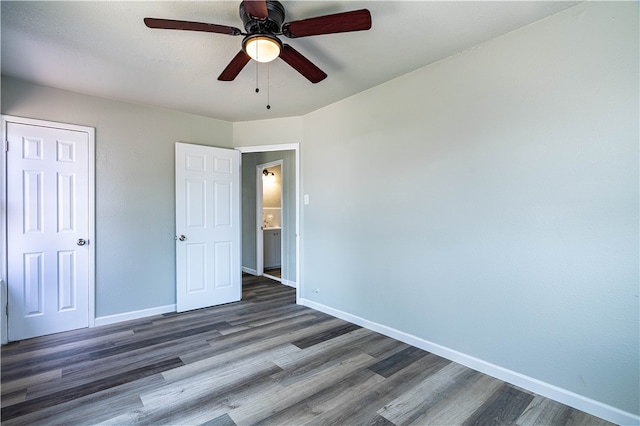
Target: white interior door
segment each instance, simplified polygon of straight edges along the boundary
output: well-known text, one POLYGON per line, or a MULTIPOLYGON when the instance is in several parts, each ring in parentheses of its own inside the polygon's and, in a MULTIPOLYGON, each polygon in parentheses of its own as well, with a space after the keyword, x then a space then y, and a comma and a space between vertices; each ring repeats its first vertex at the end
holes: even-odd
POLYGON ((177 311, 181 312, 241 300, 240 204, 240 153, 235 150, 180 143, 176 143, 176 299, 177 311))
POLYGON ((94 137, 87 132, 37 125, 6 122, 7 150, 7 232, 8 332, 9 340, 18 340, 89 326, 90 302, 91 240, 90 202, 92 191, 90 184, 90 143, 94 137))

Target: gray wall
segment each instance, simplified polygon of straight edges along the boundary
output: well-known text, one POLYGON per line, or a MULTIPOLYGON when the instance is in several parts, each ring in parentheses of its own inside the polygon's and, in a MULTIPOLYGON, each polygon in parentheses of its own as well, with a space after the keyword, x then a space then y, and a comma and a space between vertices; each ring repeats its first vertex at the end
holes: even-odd
POLYGON ((638 3, 588 2, 305 116, 302 154, 303 192, 310 195, 310 204, 303 207, 301 297, 395 329, 630 412, 639 414, 639 264, 638 3))
POLYGON ((282 191, 282 240, 283 246, 282 271, 282 278, 292 283, 296 281, 295 213, 295 150, 279 151, 248 153, 242 154, 242 233, 243 251, 242 255, 243 267, 255 270, 257 266, 256 259, 256 165, 279 160, 283 160, 282 191))
POLYGON ((30 84, 2 77, 2 114, 96 127, 96 317, 175 304, 175 234, 174 149, 175 141, 232 148, 232 124, 219 120, 123 103, 30 84))

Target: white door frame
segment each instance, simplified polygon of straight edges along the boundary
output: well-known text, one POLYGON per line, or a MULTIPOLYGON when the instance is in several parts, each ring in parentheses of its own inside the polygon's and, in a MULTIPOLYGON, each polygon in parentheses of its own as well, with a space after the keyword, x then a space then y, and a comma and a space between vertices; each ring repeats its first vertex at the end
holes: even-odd
POLYGON ((89 267, 88 286, 89 305, 88 320, 89 327, 95 327, 95 200, 95 129, 91 127, 6 115, 1 116, 3 142, 0 157, 0 161, 3 168, 0 174, 0 196, 2 207, 0 214, 0 254, 0 282, 2 290, 2 298, 3 304, 0 308, 2 312, 0 316, 0 339, 2 344, 7 343, 8 335, 8 320, 6 306, 8 268, 8 246, 7 237, 8 233, 7 200, 7 124, 11 123, 56 128, 87 133, 89 141, 88 152, 89 157, 88 172, 89 185, 88 198, 88 222, 89 227, 88 234, 89 267))
POLYGON ((300 143, 290 143, 288 144, 280 144, 256 146, 235 147, 241 154, 248 153, 280 151, 286 151, 293 150, 295 153, 295 234, 296 270, 296 303, 300 305, 301 295, 301 288, 302 284, 300 280, 301 275, 300 266, 300 247, 301 243, 300 226, 300 192, 301 188, 300 183, 300 143))
MULTIPOLYGON (((268 167, 280 166, 281 174, 281 185, 280 189, 281 197, 281 208, 283 204, 282 198, 283 196, 282 184, 284 173, 284 167, 282 159, 270 162, 256 165, 256 270, 258 276, 264 275, 264 237, 262 225, 263 209, 263 170, 270 168, 268 167)), ((268 274, 265 275, 278 281, 282 281, 282 278, 279 279, 268 274)), ((281 243, 284 233, 280 232, 281 243)), ((281 259, 283 259, 282 252, 282 243, 281 245, 281 259)), ((281 217, 281 225, 282 223, 282 215, 281 217)))

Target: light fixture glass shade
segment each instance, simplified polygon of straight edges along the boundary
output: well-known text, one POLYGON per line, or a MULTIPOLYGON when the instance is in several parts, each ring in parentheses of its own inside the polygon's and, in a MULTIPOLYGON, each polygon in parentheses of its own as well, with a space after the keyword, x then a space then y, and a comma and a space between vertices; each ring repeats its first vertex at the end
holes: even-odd
POLYGON ((244 51, 253 59, 261 63, 271 62, 279 56, 281 52, 281 45, 278 40, 272 37, 261 35, 255 35, 247 38, 244 42, 244 51))

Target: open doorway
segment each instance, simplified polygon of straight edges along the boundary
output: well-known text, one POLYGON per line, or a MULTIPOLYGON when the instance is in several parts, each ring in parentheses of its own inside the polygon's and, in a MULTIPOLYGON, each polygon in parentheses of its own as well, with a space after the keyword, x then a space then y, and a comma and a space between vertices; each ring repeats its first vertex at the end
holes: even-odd
POLYGON ((283 221, 282 203, 283 193, 282 189, 283 183, 283 160, 278 160, 267 163, 256 165, 256 245, 257 275, 263 275, 282 283, 282 266, 283 252, 282 235, 286 230, 282 228, 286 221, 283 221))
MULTIPOLYGON (((262 180, 262 169, 266 168, 271 172, 270 164, 281 164, 281 181, 280 242, 280 255, 281 274, 278 278, 275 271, 267 268, 267 274, 272 276, 283 284, 296 288, 296 296, 299 301, 300 294, 299 266, 300 250, 299 227, 300 220, 299 205, 300 199, 299 144, 284 144, 278 145, 243 147, 236 147, 242 153, 242 271, 246 274, 257 276, 264 273, 264 237, 262 208, 258 214, 258 193, 263 194, 258 189, 258 179, 262 180), (261 243, 263 251, 262 257, 258 255, 258 247, 261 243)), ((269 220, 273 221, 278 218, 273 212, 267 213, 275 216, 269 220)))

